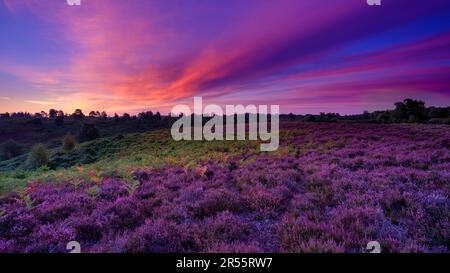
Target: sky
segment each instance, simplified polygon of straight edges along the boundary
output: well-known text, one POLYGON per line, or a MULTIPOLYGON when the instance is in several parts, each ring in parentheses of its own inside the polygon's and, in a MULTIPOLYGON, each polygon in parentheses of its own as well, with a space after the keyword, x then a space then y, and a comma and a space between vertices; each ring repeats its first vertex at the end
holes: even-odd
POLYGON ((204 102, 222 105, 231 104, 280 105, 280 112, 308 113, 333 112, 348 114, 393 108, 393 103, 408 97, 425 101, 428 106, 450 106, 450 0, 382 0, 381 6, 369 6, 365 0, 166 0, 81 0, 81 6, 68 6, 65 0, 0 0, 0 112, 28 111, 33 113, 52 108, 71 113, 75 109, 105 111, 109 114, 150 110, 167 113, 177 104, 193 104, 193 96, 202 96, 204 102))

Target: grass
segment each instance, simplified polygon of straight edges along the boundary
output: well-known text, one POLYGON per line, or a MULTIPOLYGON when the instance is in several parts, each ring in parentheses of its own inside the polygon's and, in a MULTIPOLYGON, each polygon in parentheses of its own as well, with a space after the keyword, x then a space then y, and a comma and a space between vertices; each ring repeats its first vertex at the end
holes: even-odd
POLYGON ((270 153, 259 152, 260 143, 256 141, 173 141, 168 131, 164 130, 107 137, 79 145, 72 152, 63 152, 61 148, 50 148, 50 165, 36 170, 26 170, 19 159, 14 161, 20 167, 15 170, 2 169, 0 177, 7 182, 0 184, 4 193, 15 189, 18 195, 5 198, 0 210, 3 232, 0 241, 0 252, 65 252, 65 242, 80 238, 87 252, 184 252, 231 252, 364 252, 368 241, 379 241, 384 252, 448 252, 448 190, 450 153, 448 143, 449 131, 446 125, 392 125, 345 123, 310 123, 292 122, 282 124, 280 149, 270 153), (22 188, 29 181, 39 181, 22 188))
MULTIPOLYGON (((149 132, 128 134, 102 138, 77 145, 74 150, 67 152, 60 147, 49 149, 50 159, 48 166, 33 170, 27 169, 24 163, 28 154, 0 163, 0 195, 23 188, 29 182, 61 182, 70 181, 74 183, 81 183, 85 181, 97 182, 106 177, 118 177, 133 182, 133 171, 139 168, 155 168, 166 164, 173 165, 181 165, 187 167, 195 167, 198 163, 207 161, 211 159, 222 159, 247 152, 258 153, 259 143, 254 141, 173 141, 169 131, 163 129, 149 132)), ((287 153, 284 149, 279 153, 287 153)))

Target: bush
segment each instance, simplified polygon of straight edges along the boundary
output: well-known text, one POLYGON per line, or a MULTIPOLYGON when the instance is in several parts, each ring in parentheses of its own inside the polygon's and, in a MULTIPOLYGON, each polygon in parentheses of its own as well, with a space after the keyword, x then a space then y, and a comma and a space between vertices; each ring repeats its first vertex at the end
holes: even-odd
POLYGON ((81 127, 78 137, 79 142, 91 141, 92 140, 99 138, 100 136, 99 130, 96 128, 94 124, 90 124, 86 123, 81 127))
POLYGON ((426 119, 426 110, 424 102, 419 100, 415 100, 407 98, 403 102, 399 102, 395 103, 396 107, 392 114, 394 115, 392 117, 395 122, 401 122, 406 120, 411 123, 416 123, 422 121, 426 119))
POLYGON ((28 165, 32 168, 36 168, 47 165, 49 161, 48 151, 47 150, 44 145, 40 144, 36 144, 38 145, 33 146, 28 158, 28 165))
POLYGON ((66 151, 70 151, 74 149, 76 145, 76 141, 74 137, 69 133, 68 133, 64 136, 63 140, 63 144, 62 148, 66 151))
POLYGON ((1 159, 8 160, 17 156, 21 155, 23 152, 23 146, 18 143, 12 140, 8 140, 8 141, 2 144, 0 150, 0 155, 1 159))

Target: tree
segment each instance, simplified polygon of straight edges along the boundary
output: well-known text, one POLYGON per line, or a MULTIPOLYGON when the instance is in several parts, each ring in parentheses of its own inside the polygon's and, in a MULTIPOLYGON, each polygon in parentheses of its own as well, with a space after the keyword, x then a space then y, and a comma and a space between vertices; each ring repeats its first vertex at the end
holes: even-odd
POLYGON ((120 120, 120 118, 118 114, 116 112, 114 115, 114 120, 115 122, 119 122, 120 120))
POLYGON ((69 131, 64 137, 63 139, 63 143, 62 148, 66 151, 70 151, 74 149, 76 145, 76 143, 75 139, 69 131))
POLYGON ((407 98, 407 99, 404 100, 404 103, 406 106, 408 117, 413 116, 418 120, 421 121, 425 120, 426 116, 425 115, 425 110, 426 110, 424 102, 419 100, 415 100, 407 98))
POLYGON ((82 111, 81 109, 76 109, 72 115, 73 118, 78 119, 83 119, 85 116, 82 111))
POLYGON ((138 114, 138 118, 144 120, 152 120, 154 116, 154 115, 152 111, 148 111, 146 112, 142 112, 138 114))
POLYGON ((131 119, 131 117, 128 113, 124 113, 121 119, 124 121, 127 121, 131 119))
POLYGON ((99 111, 92 111, 89 113, 89 117, 92 118, 97 118, 101 117, 101 115, 99 111))
POLYGON ((403 101, 404 102, 399 102, 395 103, 395 109, 392 113, 392 121, 397 122, 407 121, 410 122, 418 122, 426 120, 425 104, 423 101, 415 100, 408 98, 403 101))
POLYGON ((39 168, 39 167, 47 165, 49 161, 48 151, 47 150, 43 144, 38 144, 34 146, 33 147, 28 158, 28 165, 32 168, 39 168))
POLYGON ((399 122, 407 120, 408 116, 408 112, 405 103, 401 102, 397 102, 396 104, 395 102, 395 108, 393 112, 392 113, 392 121, 397 122, 399 122))
POLYGON ((52 119, 57 117, 58 111, 54 109, 50 109, 49 112, 49 118, 50 118, 52 119))
POLYGON ((10 115, 7 111, 6 113, 2 113, 0 114, 0 118, 5 119, 10 118, 10 115))

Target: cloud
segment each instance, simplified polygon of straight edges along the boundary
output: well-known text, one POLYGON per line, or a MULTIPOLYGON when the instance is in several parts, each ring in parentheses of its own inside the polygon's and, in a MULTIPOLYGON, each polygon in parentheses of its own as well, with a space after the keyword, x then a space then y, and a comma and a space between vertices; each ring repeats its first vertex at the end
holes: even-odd
POLYGON ((37 92, 50 100, 45 103, 54 103, 66 107, 80 107, 113 111, 123 111, 147 108, 166 109, 176 103, 197 95, 220 102, 228 99, 281 102, 285 104, 318 105, 322 101, 324 105, 348 103, 352 108, 358 103, 362 104, 366 94, 404 93, 410 90, 424 94, 432 92, 448 95, 448 82, 443 75, 448 70, 449 54, 449 32, 433 38, 416 37, 400 46, 387 44, 370 45, 370 49, 345 51, 355 44, 436 14, 444 10, 450 10, 450 2, 446 0, 431 0, 425 4, 420 0, 402 0, 383 3, 382 9, 370 7, 360 0, 341 0, 338 6, 332 1, 244 1, 238 4, 229 1, 199 4, 194 8, 165 1, 85 1, 80 7, 68 7, 65 2, 2 0, 13 14, 25 12, 40 20, 51 29, 57 46, 71 46, 60 66, 31 62, 27 64, 11 61, 0 62, 0 70, 21 79, 34 87, 37 92))
POLYGON ((59 103, 55 102, 47 101, 37 100, 25 100, 25 102, 33 104, 44 105, 48 106, 49 105, 55 105, 59 103))
POLYGON ((0 71, 14 76, 24 80, 34 85, 39 86, 45 86, 45 87, 59 84, 63 76, 62 72, 55 69, 46 69, 41 67, 35 66, 16 64, 4 61, 0 61, 0 71))

